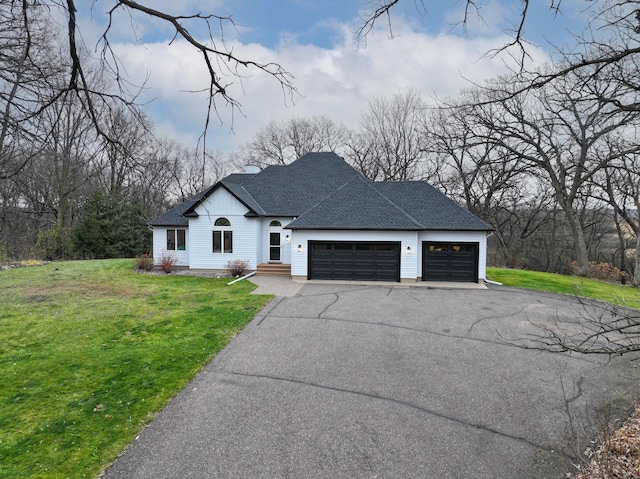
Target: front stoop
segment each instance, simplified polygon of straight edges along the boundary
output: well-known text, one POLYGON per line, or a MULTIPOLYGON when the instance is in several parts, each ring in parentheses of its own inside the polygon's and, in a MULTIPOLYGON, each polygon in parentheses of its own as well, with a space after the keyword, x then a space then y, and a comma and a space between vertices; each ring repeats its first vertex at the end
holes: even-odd
POLYGON ((273 263, 260 263, 257 268, 257 275, 272 276, 282 276, 291 277, 291 265, 287 264, 273 263))

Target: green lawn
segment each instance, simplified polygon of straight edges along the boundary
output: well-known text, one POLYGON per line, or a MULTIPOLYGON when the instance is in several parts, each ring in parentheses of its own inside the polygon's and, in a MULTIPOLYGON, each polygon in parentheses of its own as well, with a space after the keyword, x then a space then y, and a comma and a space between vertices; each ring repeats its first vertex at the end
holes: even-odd
POLYGON ((493 268, 487 268, 487 278, 501 283, 506 286, 547 291, 556 293, 574 295, 627 305, 628 307, 640 308, 640 291, 637 287, 617 285, 594 280, 587 278, 524 270, 493 268))
POLYGON ((134 272, 132 259, 54 263, 42 266, 0 271, 0 478, 93 478, 127 446, 141 429, 269 300, 269 296, 249 295, 254 286, 246 280, 227 287, 227 281, 174 275, 145 275, 134 272))

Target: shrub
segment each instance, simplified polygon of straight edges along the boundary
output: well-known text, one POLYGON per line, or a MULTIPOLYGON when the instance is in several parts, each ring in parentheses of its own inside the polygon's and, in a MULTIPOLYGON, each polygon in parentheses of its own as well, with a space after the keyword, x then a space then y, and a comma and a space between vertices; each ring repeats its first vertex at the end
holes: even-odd
POLYGON ((150 254, 142 254, 136 256, 135 261, 135 268, 139 270, 148 271, 152 271, 154 264, 154 257, 150 254))
POLYGON ((235 259, 237 260, 231 260, 227 263, 226 268, 230 275, 235 277, 239 276, 243 276, 247 269, 249 265, 249 261, 245 260, 235 259))
POLYGON ((36 249, 37 254, 40 258, 48 261, 57 260, 62 260, 71 258, 72 244, 69 231, 59 226, 57 226, 50 229, 40 231, 38 234, 36 249))
POLYGON ((164 251, 161 256, 160 265, 162 269, 165 273, 171 273, 173 268, 178 260, 175 255, 166 251, 164 251))
MULTIPOLYGON (((618 283, 628 274, 611 264, 603 262, 599 263, 595 262, 589 262, 589 271, 588 275, 590 278, 606 282, 614 283, 618 283)), ((573 261, 570 265, 572 273, 576 275, 578 270, 577 266, 577 262, 573 261)))

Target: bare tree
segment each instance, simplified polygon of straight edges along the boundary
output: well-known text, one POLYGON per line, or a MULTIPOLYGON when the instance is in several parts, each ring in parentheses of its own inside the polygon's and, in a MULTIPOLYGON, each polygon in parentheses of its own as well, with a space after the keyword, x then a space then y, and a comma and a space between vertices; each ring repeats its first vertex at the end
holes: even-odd
POLYGON ((82 187, 96 174, 94 159, 102 146, 101 142, 96 141, 92 121, 75 96, 66 96, 61 98, 47 109, 45 115, 47 122, 46 128, 50 133, 42 147, 39 157, 40 164, 36 168, 44 173, 44 179, 49 186, 49 205, 56 216, 56 226, 66 231, 73 226, 74 208, 82 187))
MULTIPOLYGON (((621 269, 626 269, 623 264, 627 248, 633 250, 634 264, 633 270, 634 274, 633 280, 636 285, 640 285, 640 220, 637 215, 640 210, 640 170, 639 166, 640 152, 621 156, 616 163, 608 166, 594 182, 597 189, 601 192, 597 197, 608 204, 613 210, 616 223, 621 259, 621 269), (635 236, 635 241, 631 244, 627 244, 627 240, 631 235, 635 236)), ((629 141, 636 141, 630 137, 629 141)))
POLYGON ((455 103, 432 110, 425 123, 424 129, 430 156, 437 158, 435 162, 441 165, 438 171, 439 183, 448 194, 460 198, 468 209, 486 218, 492 209, 509 195, 522 196, 529 173, 527 166, 519 161, 519 156, 501 146, 486 139, 492 136, 492 126, 475 122, 474 117, 468 110, 470 103, 475 95, 472 91, 465 91, 455 103))
MULTIPOLYGON (((367 37, 380 21, 384 21, 391 37, 394 37, 391 13, 401 0, 365 0, 366 7, 360 15, 361 22, 356 32, 359 40, 364 43, 367 37)), ((531 2, 527 0, 521 0, 519 9, 517 9, 513 19, 505 31, 509 35, 509 39, 504 45, 493 52, 487 53, 496 53, 516 47, 518 53, 514 56, 518 59, 520 66, 524 68, 524 62, 528 55, 527 50, 528 42, 525 36, 526 27, 531 2)), ((461 2, 462 12, 457 22, 458 26, 466 29, 469 22, 475 18, 483 22, 482 8, 490 3, 489 1, 475 0, 467 0, 461 2)), ((561 13, 562 0, 546 0, 551 19, 561 13)), ((416 9, 416 13, 423 16, 428 14, 431 1, 427 0, 414 0, 414 5, 416 9)), ((627 3, 629 0, 619 0, 620 3, 627 3)))
MULTIPOLYGON (((270 62, 261 62, 239 55, 225 40, 225 29, 235 29, 235 22, 231 15, 224 13, 187 13, 171 14, 148 4, 131 0, 112 0, 107 8, 107 25, 101 35, 98 46, 102 68, 118 88, 96 89, 87 76, 91 60, 81 53, 87 49, 83 42, 84 36, 77 18, 77 8, 75 0, 23 0, 19 2, 3 2, 14 17, 24 19, 23 26, 27 36, 31 35, 33 27, 30 18, 47 16, 53 19, 54 12, 64 12, 66 22, 63 34, 66 38, 66 62, 68 75, 66 84, 58 91, 56 99, 63 95, 75 94, 100 134, 106 135, 99 120, 101 104, 115 100, 126 106, 134 105, 142 85, 135 86, 129 82, 111 45, 111 36, 123 14, 130 17, 130 23, 135 33, 136 18, 143 17, 170 27, 173 31, 173 38, 170 43, 180 40, 184 41, 200 54, 209 77, 208 83, 201 87, 208 95, 206 120, 204 130, 205 134, 211 117, 217 110, 217 98, 234 109, 240 109, 241 105, 234 91, 241 88, 233 83, 247 75, 258 71, 272 77, 289 95, 295 92, 291 75, 280 65, 270 62), (208 33, 207 41, 201 41, 192 32, 198 29, 208 33)), ((101 14, 94 10, 94 15, 101 14)))
POLYGON ((146 157, 145 153, 148 149, 148 144, 154 140, 151 132, 153 127, 150 119, 141 111, 132 114, 132 109, 124 108, 120 105, 116 105, 106 112, 101 119, 104 129, 110 138, 117 138, 118 142, 104 141, 102 150, 96 159, 96 168, 100 171, 99 180, 102 190, 109 195, 124 195, 128 189, 136 187, 138 174, 142 173, 145 168, 144 161, 146 157))
POLYGON ((368 109, 361 115, 359 137, 352 139, 351 153, 359 145, 366 148, 350 161, 365 168, 362 173, 371 179, 388 181, 402 180, 426 179, 433 173, 427 166, 425 137, 422 131, 426 107, 419 93, 412 89, 406 89, 388 97, 375 97, 370 100, 368 109))
POLYGON ((275 164, 284 165, 290 163, 308 152, 319 151, 334 151, 339 152, 343 147, 347 134, 346 129, 326 116, 315 116, 308 118, 295 117, 287 120, 272 121, 258 131, 252 140, 242 146, 240 152, 234 160, 236 167, 241 168, 246 165, 253 165, 262 168, 266 166, 275 164))
MULTIPOLYGON (((531 267, 535 260, 529 245, 536 234, 550 218, 548 212, 553 209, 552 202, 526 164, 521 161, 519 156, 487 139, 493 134, 491 125, 478 124, 469 110, 480 92, 467 89, 458 99, 431 110, 425 124, 427 147, 432 164, 437 164, 437 179, 433 182, 447 194, 465 205, 468 209, 494 226, 495 264, 531 267)), ((498 114, 499 105, 487 105, 488 114, 498 114)))
POLYGON ((52 100, 55 93, 50 84, 56 82, 61 72, 57 54, 54 45, 54 34, 41 16, 29 16, 27 12, 16 7, 14 2, 1 2, 0 7, 0 179, 6 179, 18 173, 28 162, 36 150, 34 146, 42 135, 41 126, 43 110, 52 100))
POLYGON ((346 137, 345 146, 345 157, 351 165, 363 174, 367 178, 374 180, 382 176, 381 166, 374 153, 375 149, 375 145, 370 143, 366 135, 359 131, 350 131, 346 137))
POLYGON ((636 127, 638 117, 633 112, 620 109, 607 99, 615 97, 615 86, 594 72, 581 71, 561 77, 539 89, 512 96, 504 93, 520 87, 514 79, 502 79, 492 83, 489 93, 490 99, 502 98, 499 102, 501 108, 497 115, 490 103, 478 104, 473 110, 479 124, 483 124, 493 133, 486 139, 518 156, 536 174, 547 182, 572 231, 575 242, 575 251, 579 274, 588 274, 588 251, 583 225, 577 209, 578 200, 585 195, 584 189, 596 174, 621 156, 628 153, 627 147, 637 148, 618 140, 636 127))
POLYGON ((223 178, 228 172, 229 166, 223 154, 219 151, 206 151, 202 153, 192 149, 178 147, 176 151, 176 166, 174 169, 174 187, 178 194, 178 198, 183 200, 206 188, 214 184, 223 178))

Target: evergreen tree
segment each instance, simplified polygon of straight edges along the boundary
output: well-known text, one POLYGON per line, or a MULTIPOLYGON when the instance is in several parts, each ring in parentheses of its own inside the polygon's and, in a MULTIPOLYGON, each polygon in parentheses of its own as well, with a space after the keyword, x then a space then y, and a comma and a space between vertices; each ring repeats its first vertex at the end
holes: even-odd
POLYGON ((118 195, 109 196, 97 191, 89 197, 81 220, 74 230, 74 243, 76 252, 86 258, 102 258, 133 257, 151 249, 151 234, 147 227, 139 206, 118 195))

